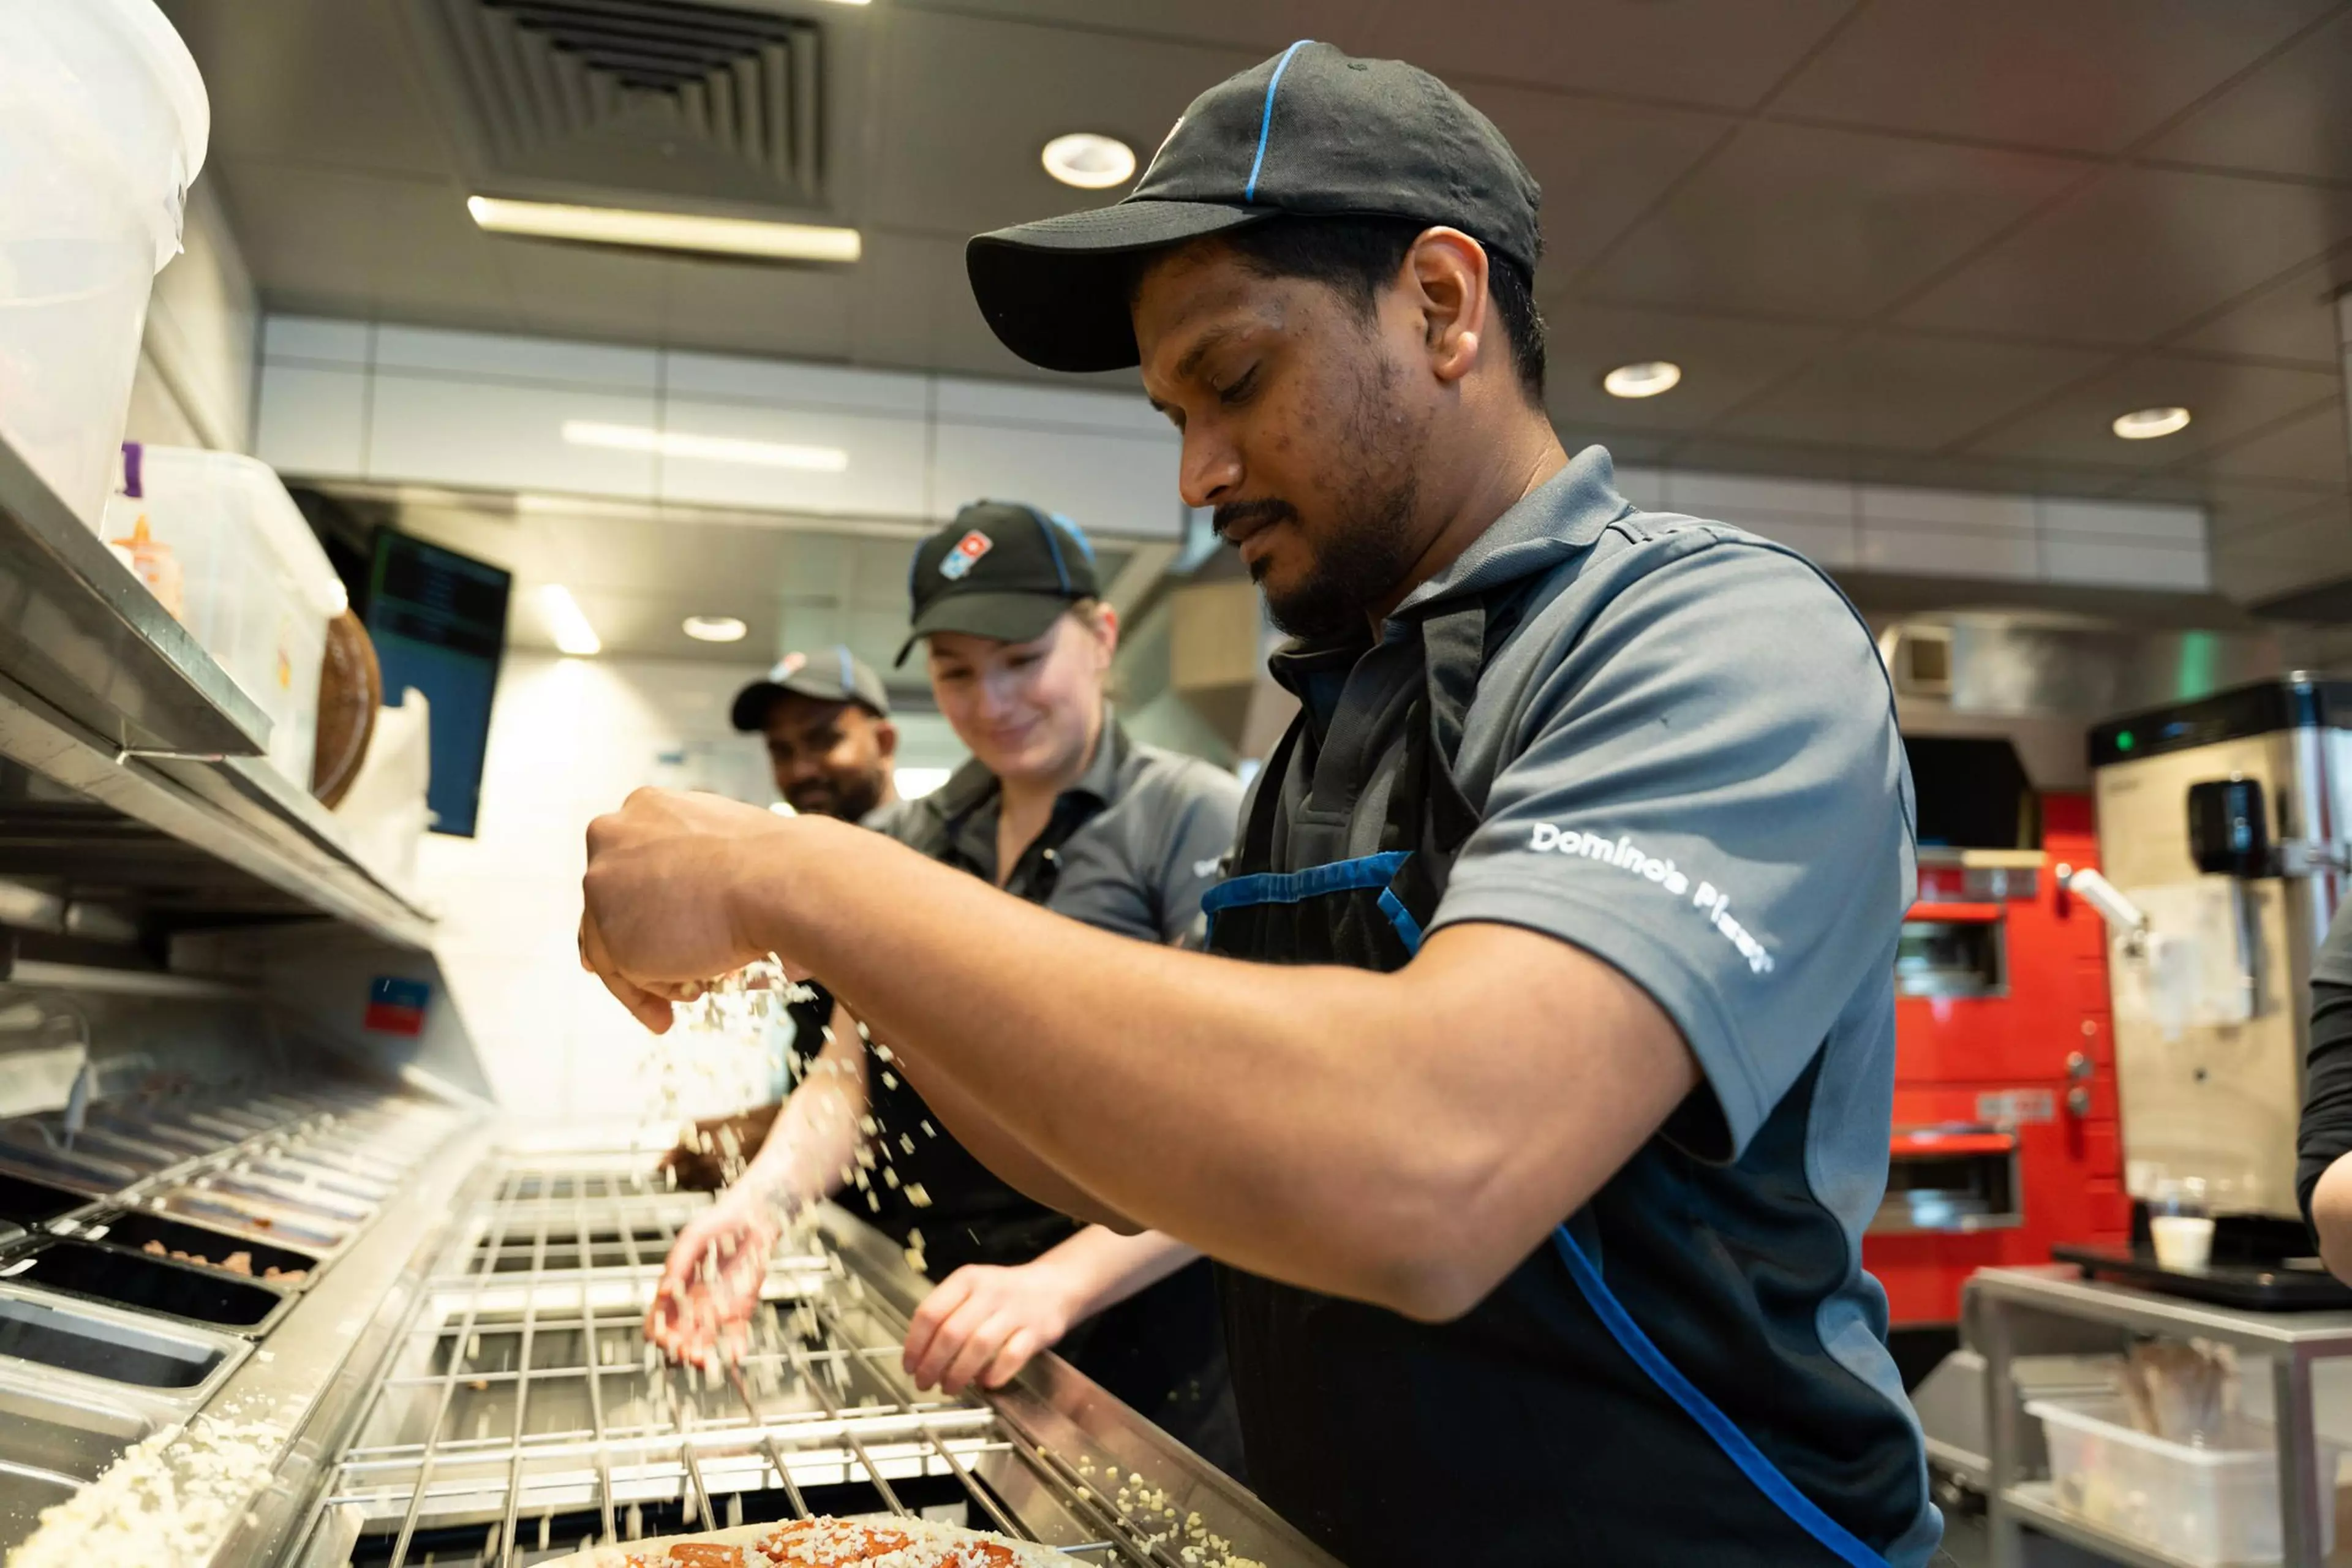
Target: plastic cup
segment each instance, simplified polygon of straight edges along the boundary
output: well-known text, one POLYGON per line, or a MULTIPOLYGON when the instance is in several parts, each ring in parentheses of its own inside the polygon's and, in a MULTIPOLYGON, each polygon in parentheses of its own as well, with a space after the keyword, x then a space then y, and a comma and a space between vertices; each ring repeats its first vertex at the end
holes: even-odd
POLYGON ((2152 1215, 2149 1221, 2151 1235, 2158 1261, 2166 1268, 2203 1269, 2210 1260, 2215 1222, 2210 1216, 2185 1215, 2152 1215))

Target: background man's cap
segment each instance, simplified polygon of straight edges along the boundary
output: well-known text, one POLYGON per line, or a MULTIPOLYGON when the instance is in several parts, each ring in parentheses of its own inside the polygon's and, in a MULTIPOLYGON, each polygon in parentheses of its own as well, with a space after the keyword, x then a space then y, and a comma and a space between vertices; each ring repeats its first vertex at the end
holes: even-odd
POLYGON ((1067 519, 1020 503, 983 500, 965 505, 950 525, 923 541, 916 552, 909 576, 913 626, 896 660, 902 663, 917 641, 936 632, 961 632, 1006 642, 1027 642, 1045 634, 1074 602, 1101 596, 1093 548, 1082 531, 1067 519))
POLYGON ((734 698, 730 717, 735 731, 751 732, 764 730, 772 702, 781 695, 796 695, 824 702, 856 702, 877 717, 887 718, 890 710, 887 691, 877 674, 842 645, 808 653, 790 652, 771 668, 764 678, 745 687, 734 698))
POLYGON ((1001 340, 1022 358, 1048 369, 1076 372, 1131 367, 1139 362, 1125 291, 1131 256, 1281 215, 1390 216, 1460 228, 1532 276, 1540 249, 1538 184, 1493 123, 1435 77, 1401 61, 1353 59, 1331 45, 1302 40, 1255 68, 1228 79, 1196 98, 1169 134, 1133 191, 1116 205, 980 235, 967 244, 967 270, 982 311, 1001 340))

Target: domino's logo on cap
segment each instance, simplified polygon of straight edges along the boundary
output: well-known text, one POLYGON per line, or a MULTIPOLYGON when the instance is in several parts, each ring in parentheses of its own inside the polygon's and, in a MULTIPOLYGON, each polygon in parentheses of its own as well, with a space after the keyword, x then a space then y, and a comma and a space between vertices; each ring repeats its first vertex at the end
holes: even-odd
POLYGON ((805 667, 807 662, 806 656, 803 653, 795 651, 787 654, 772 668, 768 679, 775 683, 789 679, 805 667))
POLYGON ((993 542, 986 533, 975 529, 967 532, 942 559, 939 568, 940 574, 951 580, 960 580, 969 573, 977 561, 992 548, 993 542))

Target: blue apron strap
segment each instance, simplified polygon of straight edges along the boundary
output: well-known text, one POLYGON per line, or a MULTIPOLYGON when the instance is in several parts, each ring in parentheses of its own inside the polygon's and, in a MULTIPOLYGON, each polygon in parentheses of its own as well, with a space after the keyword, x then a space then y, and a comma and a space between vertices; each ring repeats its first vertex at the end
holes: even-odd
POLYGON ((1739 1427, 1678 1370, 1626 1311, 1586 1255, 1565 1223, 1555 1230, 1554 1242, 1580 1290, 1618 1344, 1662 1390, 1691 1416, 1725 1454, 1790 1521, 1852 1568, 1887 1568, 1885 1559, 1838 1523, 1794 1487, 1739 1427))

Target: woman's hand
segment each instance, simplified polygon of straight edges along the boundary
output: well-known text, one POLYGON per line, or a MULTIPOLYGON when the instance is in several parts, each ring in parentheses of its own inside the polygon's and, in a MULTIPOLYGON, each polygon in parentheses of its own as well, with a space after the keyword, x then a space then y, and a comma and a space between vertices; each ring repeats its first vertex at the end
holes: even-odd
POLYGON ((701 984, 767 954, 738 930, 736 891, 755 848, 789 831, 788 821, 765 810, 712 795, 646 789, 633 793, 619 812, 596 818, 588 828, 580 949, 582 962, 653 1032, 665 1033, 671 1024, 670 1003, 697 995, 701 984))
POLYGON ((775 1205, 740 1188, 731 1191, 698 1215, 680 1233, 672 1248, 645 1320, 645 1337, 669 1359, 708 1367, 715 1352, 724 1359, 740 1360, 751 1320, 758 1307, 771 1254, 783 1227, 775 1205))
POLYGON ((954 1395, 977 1380, 984 1388, 998 1388, 1016 1375, 1033 1356, 1060 1342, 1074 1316, 1073 1285, 1048 1258, 1014 1268, 969 1265, 955 1271, 930 1293, 912 1316, 902 1363, 919 1388, 937 1387, 954 1395))

